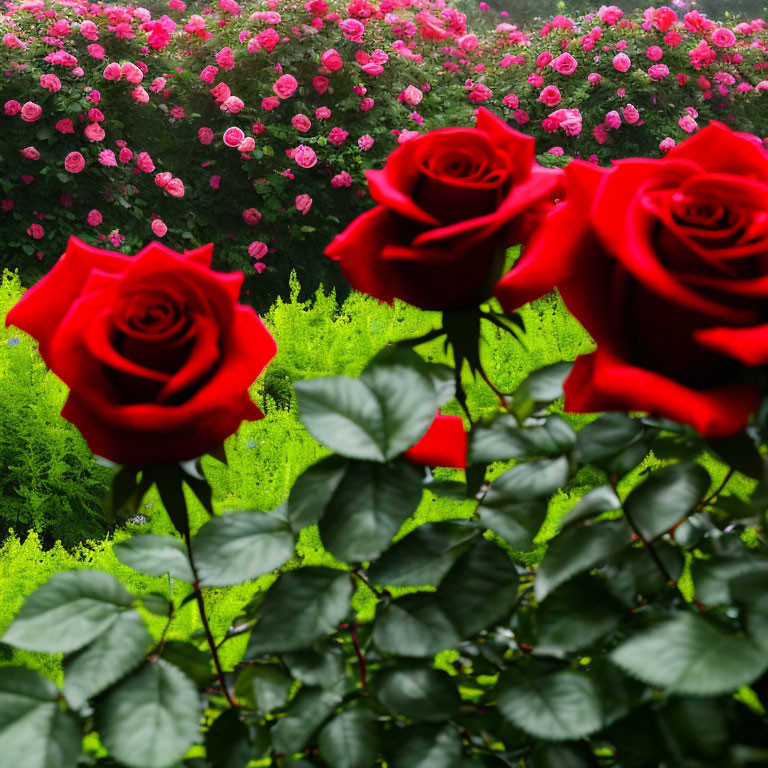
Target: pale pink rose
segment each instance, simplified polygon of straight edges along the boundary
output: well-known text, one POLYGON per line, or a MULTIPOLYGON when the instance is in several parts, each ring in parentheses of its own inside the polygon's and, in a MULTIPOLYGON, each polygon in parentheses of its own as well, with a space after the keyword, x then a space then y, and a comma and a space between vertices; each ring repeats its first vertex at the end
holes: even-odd
POLYGON ((458 39, 458 43, 459 47, 466 51, 472 51, 476 50, 479 46, 479 42, 477 37, 473 34, 468 34, 463 36, 458 39))
POLYGON ((139 169, 146 173, 151 173, 155 170, 155 166, 149 153, 145 152, 141 152, 137 157, 136 163, 139 169))
POLYGON ((219 50, 216 54, 216 60, 220 67, 226 70, 231 70, 234 66, 234 55, 232 49, 227 46, 219 50))
POLYGON ((622 113, 625 121, 629 124, 633 124, 638 122, 640 118, 639 112, 632 104, 628 104, 623 108, 622 113))
POLYGON ((324 106, 323 106, 316 109, 315 114, 316 119, 326 119, 330 118, 331 114, 332 114, 330 109, 324 106))
POLYGON ((711 33, 710 38, 713 43, 719 47, 730 47, 736 44, 736 37, 731 30, 723 27, 721 27, 716 29, 711 33))
POLYGON ((398 136, 398 143, 401 144, 406 143, 406 142, 419 136, 420 135, 417 131, 407 130, 402 130, 398 136))
POLYGON ((42 113, 42 106, 30 101, 25 103, 20 110, 21 119, 27 122, 34 122, 38 120, 42 113))
POLYGON ((224 101, 224 102, 221 106, 221 111, 227 111, 232 114, 238 114, 244 107, 244 102, 239 97, 231 96, 224 101))
POLYGON ((256 225, 260 221, 261 217, 260 213, 257 209, 253 208, 249 208, 242 212, 242 216, 245 223, 250 226, 256 225))
POLYGON ((212 65, 209 65, 204 68, 200 74, 201 79, 208 84, 212 84, 215 80, 216 76, 218 72, 218 68, 212 65))
POLYGON ((669 136, 661 141, 659 148, 662 153, 665 154, 675 146, 676 146, 676 141, 669 136))
POLYGON ((334 49, 327 49, 321 56, 321 62, 329 71, 339 71, 343 66, 343 61, 338 52, 334 49))
POLYGON ((329 78, 319 75, 313 78, 313 86, 317 92, 321 95, 327 91, 329 84, 329 78))
POLYGON ((35 148, 31 146, 19 150, 20 152, 25 158, 35 160, 39 159, 40 155, 39 151, 35 148))
POLYGON ((346 187, 350 187, 352 183, 352 178, 348 172, 342 172, 332 177, 330 181, 331 186, 335 188, 346 187))
POLYGON ((158 77, 153 80, 150 86, 150 90, 154 93, 158 93, 164 90, 167 83, 166 78, 162 77, 158 77))
POLYGON ((300 113, 293 116, 291 121, 294 128, 301 132, 307 132, 311 127, 311 123, 309 119, 306 115, 300 113))
POLYGON ((155 175, 155 184, 160 187, 163 188, 170 182, 173 177, 170 172, 161 172, 155 175))
POLYGON ((299 194, 295 199, 295 203, 296 209, 304 215, 308 213, 312 205, 313 201, 311 197, 307 194, 299 194))
POLYGON ((122 70, 119 64, 112 62, 106 66, 103 72, 104 79, 111 80, 120 80, 122 76, 122 70))
POLYGON ((359 147, 362 151, 366 151, 372 147, 374 143, 374 139, 370 135, 366 134, 359 138, 357 143, 359 147))
POLYGON ((98 226, 103 222, 103 217, 100 211, 96 209, 92 209, 87 215, 87 223, 91 226, 98 226))
POLYGON ((619 53, 613 58, 612 62, 615 69, 623 73, 627 72, 631 66, 631 59, 627 54, 623 53, 619 53))
POLYGON ((238 151, 245 153, 252 151, 255 147, 255 140, 250 136, 244 138, 242 142, 237 147, 238 151))
POLYGON ((258 241, 253 241, 248 247, 248 252, 249 256, 255 259, 261 259, 267 254, 268 250, 268 246, 264 242, 258 241))
POLYGON ((270 96, 262 99, 261 107, 267 111, 271 111, 276 108, 280 105, 280 99, 274 96, 270 96))
POLYGON ((45 74, 40 77, 40 85, 51 93, 57 93, 61 88, 61 81, 55 74, 45 74))
POLYGON ((105 136, 105 132, 99 123, 95 122, 89 124, 84 130, 84 134, 89 141, 94 142, 102 141, 105 136))
POLYGON ((126 164, 131 161, 133 157, 133 153, 130 149, 126 147, 121 147, 118 157, 121 163, 126 164))
POLYGON ((538 101, 544 103, 546 106, 551 107, 556 106, 561 100, 561 94, 558 88, 552 84, 543 88, 539 96, 538 101))
POLYGON ((159 217, 151 221, 151 229, 154 234, 158 237, 163 237, 167 233, 168 229, 165 223, 159 217))
POLYGON ((65 157, 64 164, 64 169, 71 173, 79 173, 85 168, 85 160, 80 152, 75 151, 70 153, 65 157))
POLYGON ((113 151, 111 150, 102 150, 98 156, 98 162, 104 166, 117 166, 117 160, 113 151))
POLYGON ((577 60, 570 54, 566 52, 561 54, 551 62, 550 66, 560 73, 566 75, 571 75, 577 69, 577 60))
POLYGON ((338 146, 342 144, 349 134, 348 132, 339 127, 334 127, 330 132, 328 138, 329 142, 333 144, 334 146, 338 146))
POLYGON ((273 90, 280 99, 287 99, 293 94, 298 86, 296 78, 289 74, 283 74, 273 85, 273 90))
POLYGON ((306 145, 299 145, 293 152, 293 158, 300 167, 305 168, 310 168, 317 164, 317 158, 316 154, 312 148, 306 145))
POLYGON ((682 130, 683 130, 687 133, 693 133, 697 130, 698 126, 695 119, 688 115, 684 115, 678 122, 678 124, 682 130))
POLYGON ((616 110, 612 110, 606 114, 605 120, 605 124, 609 127, 615 130, 620 128, 622 122, 620 114, 616 110))
POLYGON ((175 197, 180 198, 184 196, 185 192, 183 182, 179 179, 174 177, 166 184, 164 188, 166 192, 175 197))
POLYGON ((4 109, 5 114, 9 116, 13 116, 17 114, 21 111, 22 107, 18 101, 14 100, 9 100, 5 102, 4 109))
POLYGON ((373 107, 375 103, 373 98, 369 97, 365 97, 360 104, 360 109, 365 112, 366 111, 370 111, 373 107))
POLYGON ((230 127, 224 132, 223 139, 226 146, 236 148, 242 142, 245 137, 244 131, 237 127, 230 127))
POLYGON ((414 85, 410 84, 402 91, 398 99, 398 101, 404 102, 413 106, 420 104, 423 98, 423 92, 414 85))
POLYGON ((149 95, 143 87, 139 85, 130 93, 132 97, 136 103, 147 103, 149 100, 149 95))
POLYGON ((121 71, 122 77, 126 79, 130 83, 137 84, 143 81, 143 72, 137 65, 131 62, 125 62, 122 66, 121 71))

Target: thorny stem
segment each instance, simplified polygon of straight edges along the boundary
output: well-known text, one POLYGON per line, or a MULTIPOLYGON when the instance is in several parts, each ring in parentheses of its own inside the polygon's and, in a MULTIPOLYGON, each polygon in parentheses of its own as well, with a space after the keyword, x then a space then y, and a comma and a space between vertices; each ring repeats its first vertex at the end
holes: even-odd
POLYGON ((350 624, 343 624, 338 629, 349 629, 352 642, 358 661, 358 667, 361 684, 366 695, 368 694, 367 683, 367 664, 363 653, 360 646, 357 630, 357 621, 350 624))
POLYGON ((227 687, 216 644, 212 635, 205 608, 203 597, 200 588, 198 575, 193 557, 190 534, 187 531, 184 536, 189 563, 194 577, 193 588, 198 607, 201 620, 206 638, 213 660, 219 685, 229 705, 234 708, 238 706, 237 702, 232 697, 227 687))
POLYGON ((174 611, 173 604, 169 603, 168 619, 163 630, 158 644, 149 652, 148 657, 160 656, 162 654, 166 640, 166 637, 174 616, 174 611))
POLYGON ((697 505, 695 512, 703 510, 710 504, 717 499, 717 498, 724 489, 736 471, 732 468, 729 469, 720 485, 705 499, 697 505))

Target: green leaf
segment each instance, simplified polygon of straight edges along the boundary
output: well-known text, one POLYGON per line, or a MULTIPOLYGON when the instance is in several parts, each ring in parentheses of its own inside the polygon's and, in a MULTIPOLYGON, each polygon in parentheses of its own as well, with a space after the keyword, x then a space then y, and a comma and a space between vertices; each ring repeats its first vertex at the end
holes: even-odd
POLYGON ((286 523, 273 515, 252 511, 242 511, 213 517, 200 528, 192 540, 192 546, 195 563, 201 586, 229 586, 253 580, 280 567, 294 554, 294 538, 286 523))
POLYGON ((368 462, 355 462, 350 464, 319 523, 319 533, 325 547, 339 559, 349 562, 372 560, 388 547, 406 519, 416 511, 423 494, 420 473, 416 468, 401 462, 385 465, 368 462))
POLYGON ((256 667, 246 667, 238 676, 235 687, 235 696, 238 700, 252 704, 253 708, 264 715, 286 706, 293 684, 291 677, 279 666, 268 664, 264 664, 256 667))
POLYGON ((682 463, 669 466, 651 474, 649 478, 633 490, 625 500, 624 507, 627 516, 632 519, 639 532, 646 541, 651 541, 671 528, 691 513, 707 491, 711 481, 710 476, 704 468, 695 463, 682 463))
POLYGON ((590 768, 592 753, 586 752, 583 746, 559 744, 540 742, 534 747, 532 755, 536 768, 590 768))
POLYGON ((584 427, 578 432, 576 452, 577 460, 582 464, 593 464, 601 466, 628 447, 641 439, 644 431, 642 424, 622 413, 607 413, 584 427))
POLYGON ((157 576, 169 574, 174 578, 190 583, 194 582, 194 577, 187 556, 186 547, 182 541, 170 535, 141 534, 136 535, 124 542, 114 545, 113 550, 119 561, 130 568, 146 575, 157 576))
POLYGON ((436 595, 444 612, 456 629, 463 640, 505 619, 512 610, 517 601, 518 574, 507 553, 497 545, 482 538, 477 538, 470 549, 460 557, 442 581, 436 595))
POLYGON ((368 575, 374 582, 394 586, 404 586, 437 585, 453 564, 468 547, 470 541, 478 534, 478 528, 469 522, 457 520, 423 524, 391 547, 368 569, 368 575))
POLYGON ((283 574, 268 591, 261 605, 257 624, 251 635, 247 653, 249 657, 270 651, 283 653, 307 648, 335 630, 349 612, 353 588, 349 574, 343 571, 317 567, 309 567, 283 574))
POLYGON ((438 410, 437 394, 426 364, 414 351, 400 347, 393 347, 384 350, 374 358, 359 378, 331 377, 294 383, 302 421, 312 436, 335 452, 351 458, 382 462, 391 460, 412 446, 426 433, 438 410))
POLYGON ((73 768, 77 765, 81 750, 82 732, 77 718, 60 708, 58 702, 58 691, 55 685, 36 671, 19 667, 1 667, 0 672, 0 752, 2 764, 11 768, 73 768))
POLYGON ((752 438, 746 433, 742 432, 741 434, 726 438, 708 441, 711 448, 722 458, 724 462, 743 474, 749 477, 759 480, 764 477, 766 469, 765 462, 752 438))
POLYGON ((745 609, 745 627, 748 634, 757 646, 761 648, 765 653, 768 653, 768 592, 761 595, 747 605, 745 609))
POLYGON ((729 746, 730 738, 726 712, 720 701, 714 699, 696 698, 671 698, 659 713, 667 746, 673 754, 707 759, 709 765, 729 764, 729 760, 722 762, 717 758, 722 758, 729 746))
POLYGON ((414 720, 439 722, 448 720, 457 714, 461 701, 456 685, 446 672, 428 667, 408 665, 401 665, 396 668, 379 673, 375 680, 375 693, 380 702, 395 715, 401 715, 414 720))
POLYGON ((515 392, 512 401, 512 410, 519 421, 523 421, 538 407, 550 404, 563 396, 563 384, 572 369, 573 363, 562 362, 542 367, 531 374, 520 386, 515 392))
POLYGON ((588 646, 616 629, 626 611, 598 579, 587 577, 569 581, 551 594, 540 604, 537 616, 536 653, 561 656, 588 646))
POLYGON ((566 671, 548 672, 542 675, 517 665, 506 670, 500 677, 497 688, 497 701, 501 713, 518 727, 536 737, 550 741, 560 741, 580 739, 601 729, 603 725, 601 702, 593 683, 587 675, 579 672, 566 671))
POLYGON ((334 455, 327 457, 312 465, 297 478, 289 494, 286 516, 294 531, 298 532, 304 528, 317 522, 321 517, 339 485, 344 477, 350 462, 342 457, 334 455))
POLYGON ((139 596, 142 607, 154 615, 164 616, 167 618, 172 611, 173 605, 166 596, 158 592, 152 592, 139 596))
POLYGON ((252 751, 250 743, 248 727, 240 718, 240 713, 235 709, 228 709, 218 716, 206 733, 205 738, 206 756, 212 768, 246 768, 252 758, 252 751))
POLYGON ((387 764, 392 768, 460 768, 462 747, 458 732, 450 725, 441 726, 421 725, 410 727, 399 732, 391 759, 387 764))
POLYGON ((64 678, 63 693, 72 707, 79 709, 91 698, 100 693, 138 666, 144 660, 146 651, 152 639, 141 618, 134 610, 120 614, 116 621, 90 645, 74 656, 67 658, 64 663, 64 678))
POLYGON ((546 553, 536 572, 535 589, 536 598, 541 602, 549 594, 576 574, 590 570, 624 547, 630 540, 630 530, 625 521, 621 520, 600 522, 591 525, 568 528, 550 542, 546 553))
POLYGON ((605 485, 592 489, 579 500, 560 522, 561 529, 603 513, 620 509, 622 505, 620 500, 611 486, 605 485))
POLYGON ((201 710, 199 698, 194 685, 179 669, 163 660, 145 663, 139 670, 110 690, 96 707, 97 728, 102 742, 112 756, 130 768, 166 768, 182 757, 196 738, 201 710))
POLYGON ((130 608, 133 598, 115 577, 99 571, 81 570, 55 573, 50 579, 27 598, 2 638, 3 642, 18 648, 50 653, 75 651, 87 644, 104 632, 115 622, 120 614, 130 608))
POLYGON ((215 679, 210 653, 201 649, 189 642, 178 640, 167 641, 163 650, 163 659, 179 669, 196 684, 199 690, 206 687, 215 679))
POLYGON ((524 428, 519 427, 515 418, 509 415, 502 415, 487 425, 480 424, 472 430, 468 455, 469 462, 474 464, 491 463, 495 461, 527 457, 549 457, 561 455, 575 446, 576 434, 566 422, 558 415, 550 416, 543 425, 524 428))
POLYGON ((768 668, 768 655, 746 637, 717 626, 701 616, 688 613, 683 613, 627 640, 611 653, 611 660, 627 673, 648 684, 663 687, 672 693, 700 696, 714 696, 730 693, 743 685, 749 685, 768 668))
POLYGON ((292 754, 304 749, 316 730, 334 711, 343 698, 334 692, 317 688, 303 687, 292 701, 285 716, 279 719, 271 731, 272 743, 276 752, 286 754, 292 754))
POLYGON ((376 761, 379 749, 379 733, 375 716, 372 712, 361 710, 351 710, 340 713, 322 728, 318 737, 319 756, 329 765, 338 768, 370 768, 376 761))
POLYGON ((504 472, 494 480, 478 508, 481 523, 494 530, 514 548, 522 550, 529 549, 545 518, 547 506, 545 499, 567 482, 569 471, 569 463, 566 457, 521 463, 504 472))
POLYGON ((413 594, 397 599, 386 605, 377 613, 373 631, 373 641, 382 652, 411 657, 426 657, 456 645, 461 639, 455 627, 433 594, 413 594))
POLYGON ((337 643, 333 643, 296 652, 282 655, 282 659, 293 677, 306 685, 327 688, 333 688, 345 676, 345 664, 344 657, 337 643))

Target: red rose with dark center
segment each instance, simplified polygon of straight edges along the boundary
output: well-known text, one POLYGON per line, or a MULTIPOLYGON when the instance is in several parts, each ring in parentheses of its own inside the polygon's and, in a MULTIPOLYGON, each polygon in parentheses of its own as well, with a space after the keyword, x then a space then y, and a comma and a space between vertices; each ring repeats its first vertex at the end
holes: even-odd
POLYGON ((253 309, 236 303, 244 275, 215 273, 210 269, 211 245, 181 255, 155 241, 132 257, 92 247, 72 237, 65 252, 51 272, 25 294, 8 314, 6 324, 14 324, 37 339, 43 360, 71 389, 62 414, 79 428, 94 453, 123 464, 145 465, 189 460, 216 449, 244 421, 263 417, 248 395, 249 387, 275 353, 276 344, 253 309))
POLYGON ((509 310, 557 286, 568 308, 591 334, 597 345, 596 351, 578 359, 566 383, 566 408, 572 411, 643 410, 691 424, 707 437, 729 436, 742 430, 762 395, 750 369, 768 361, 768 155, 748 139, 715 122, 675 148, 662 159, 632 159, 605 170, 577 160, 567 167, 567 199, 552 212, 518 265, 501 280, 494 293, 509 310))
POLYGON ((503 268, 506 248, 524 241, 557 196, 563 181, 562 171, 542 168, 535 163, 533 139, 516 132, 484 108, 478 111, 476 128, 443 128, 407 141, 391 154, 383 170, 367 172, 371 196, 381 204, 359 217, 327 247, 326 254, 337 261, 353 288, 389 302, 396 297, 424 309, 449 309, 470 306, 488 297, 503 268))

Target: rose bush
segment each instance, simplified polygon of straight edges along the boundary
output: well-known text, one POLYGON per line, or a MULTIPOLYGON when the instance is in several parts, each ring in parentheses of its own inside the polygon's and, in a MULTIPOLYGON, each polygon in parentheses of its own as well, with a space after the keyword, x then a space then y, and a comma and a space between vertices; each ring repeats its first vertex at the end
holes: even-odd
POLYGON ((768 255, 768 153, 750 140, 714 123, 669 152, 665 158, 620 162, 608 170, 575 161, 567 167, 567 201, 558 206, 516 267, 501 280, 494 293, 509 310, 557 285, 569 309, 585 326, 597 343, 596 352, 578 359, 565 387, 567 408, 574 411, 637 410, 692 424, 700 433, 717 438, 741 432, 762 398, 762 383, 748 381, 750 368, 759 368, 768 361, 768 326, 763 289, 768 255))
POLYGON ((396 297, 424 309, 448 309, 473 305, 489 296, 492 288, 503 271, 507 249, 526 240, 562 189, 561 171, 539 167, 535 161, 533 140, 515 131, 485 109, 479 109, 475 129, 449 128, 437 130, 407 142, 390 155, 383 170, 367 172, 370 194, 379 205, 357 219, 327 247, 326 254, 337 261, 353 288, 389 302, 396 297))
POLYGON ((236 304, 243 276, 211 272, 211 246, 179 254, 156 242, 145 247, 135 258, 95 248, 72 237, 66 251, 49 274, 28 291, 5 320, 37 338, 42 359, 71 389, 62 415, 78 427, 94 453, 121 464, 147 465, 188 460, 217 449, 243 420, 263 417, 250 398, 247 390, 276 352, 274 341, 252 308, 236 304))

